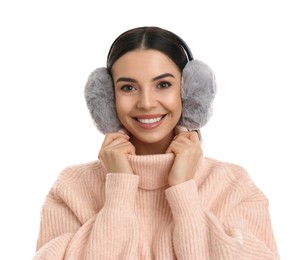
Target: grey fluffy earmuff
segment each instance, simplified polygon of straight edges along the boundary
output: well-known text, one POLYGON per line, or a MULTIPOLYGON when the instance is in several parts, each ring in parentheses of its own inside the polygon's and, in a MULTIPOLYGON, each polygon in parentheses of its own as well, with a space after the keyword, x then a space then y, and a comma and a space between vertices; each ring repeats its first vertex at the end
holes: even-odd
MULTIPOLYGON (((186 65, 182 72, 183 83, 181 92, 182 104, 182 114, 179 123, 179 125, 185 126, 188 130, 198 130, 206 124, 212 115, 212 106, 214 98, 216 94, 216 85, 215 76, 211 68, 206 64, 198 60, 191 60, 186 65)), ((117 116, 115 106, 115 96, 113 82, 107 68, 103 67, 95 70, 89 75, 88 80, 85 86, 85 98, 89 111, 94 122, 99 131, 104 134, 121 130, 122 126, 117 116)))
POLYGON ((182 105, 182 113, 181 118, 179 124, 183 126, 187 127, 188 130, 197 130, 203 127, 209 120, 212 115, 212 107, 213 103, 217 90, 215 76, 211 68, 206 64, 198 60, 193 60, 188 62, 182 72, 183 82, 181 91, 182 105))

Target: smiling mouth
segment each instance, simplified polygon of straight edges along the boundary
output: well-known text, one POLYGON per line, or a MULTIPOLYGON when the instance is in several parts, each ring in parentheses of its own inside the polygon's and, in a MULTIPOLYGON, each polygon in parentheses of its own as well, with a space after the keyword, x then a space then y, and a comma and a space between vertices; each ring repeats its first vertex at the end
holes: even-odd
POLYGON ((137 121, 142 124, 146 124, 146 125, 150 124, 154 124, 157 123, 167 115, 161 115, 163 116, 159 116, 151 118, 137 117, 133 118, 137 121))

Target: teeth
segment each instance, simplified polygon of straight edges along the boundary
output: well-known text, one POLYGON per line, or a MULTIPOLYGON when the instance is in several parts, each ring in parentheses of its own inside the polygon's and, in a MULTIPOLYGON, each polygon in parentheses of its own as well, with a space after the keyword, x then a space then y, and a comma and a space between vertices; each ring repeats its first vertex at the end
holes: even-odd
POLYGON ((150 124, 155 123, 160 121, 162 117, 156 117, 158 118, 143 119, 141 119, 137 118, 137 120, 141 123, 146 124, 150 124))

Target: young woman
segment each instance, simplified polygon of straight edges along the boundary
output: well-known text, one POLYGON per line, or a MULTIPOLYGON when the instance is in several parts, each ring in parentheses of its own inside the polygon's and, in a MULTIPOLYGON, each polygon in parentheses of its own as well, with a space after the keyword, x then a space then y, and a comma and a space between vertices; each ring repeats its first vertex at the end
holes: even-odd
POLYGON ((215 90, 213 75, 206 65, 195 61, 188 47, 181 38, 169 31, 155 27, 140 27, 128 31, 120 35, 114 42, 108 54, 107 68, 101 68, 91 74, 85 92, 87 104, 97 126, 105 136, 99 155, 99 160, 90 163, 68 167, 61 174, 49 192, 42 211, 40 231, 35 259, 201 259, 279 259, 270 219, 267 199, 255 185, 242 167, 205 157, 200 144, 199 128, 205 124, 211 112, 211 105, 215 90), (207 85, 200 84, 204 80, 207 85))

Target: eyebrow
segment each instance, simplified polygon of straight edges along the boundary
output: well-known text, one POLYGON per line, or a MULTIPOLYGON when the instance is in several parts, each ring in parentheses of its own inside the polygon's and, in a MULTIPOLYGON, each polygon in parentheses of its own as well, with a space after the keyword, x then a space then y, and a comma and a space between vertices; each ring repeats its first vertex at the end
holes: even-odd
MULTIPOLYGON (((134 79, 127 77, 121 77, 117 79, 116 82, 117 83, 121 81, 135 83, 136 83, 138 82, 134 79)), ((166 77, 170 77, 175 78, 173 74, 169 73, 165 73, 160 75, 152 79, 152 81, 155 81, 166 77)))

